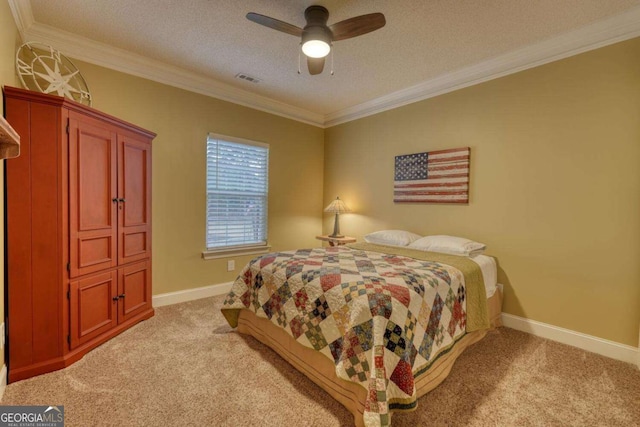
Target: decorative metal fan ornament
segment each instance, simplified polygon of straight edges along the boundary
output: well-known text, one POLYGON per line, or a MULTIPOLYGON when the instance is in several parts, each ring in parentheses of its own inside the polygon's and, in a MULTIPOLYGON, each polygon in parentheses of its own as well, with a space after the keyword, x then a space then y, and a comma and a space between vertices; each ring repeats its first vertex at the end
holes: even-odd
POLYGON ((91 106, 91 95, 85 80, 71 60, 52 47, 41 43, 29 42, 21 45, 16 54, 16 68, 23 87, 35 91, 48 94, 55 94, 91 106))

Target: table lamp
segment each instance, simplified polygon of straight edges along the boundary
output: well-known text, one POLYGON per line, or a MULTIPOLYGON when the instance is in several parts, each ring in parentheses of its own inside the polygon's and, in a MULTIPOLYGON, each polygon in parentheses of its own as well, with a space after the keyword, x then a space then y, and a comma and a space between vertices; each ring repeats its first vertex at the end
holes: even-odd
POLYGON ((352 212, 343 201, 337 197, 323 210, 326 212, 331 213, 335 213, 335 218, 333 234, 328 237, 337 238, 341 238, 345 236, 340 234, 339 221, 339 215, 345 213, 352 212))

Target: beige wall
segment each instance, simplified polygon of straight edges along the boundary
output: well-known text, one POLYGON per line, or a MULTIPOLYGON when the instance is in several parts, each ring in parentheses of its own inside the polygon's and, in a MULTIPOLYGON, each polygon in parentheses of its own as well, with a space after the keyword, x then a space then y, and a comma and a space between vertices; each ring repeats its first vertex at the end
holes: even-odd
MULTIPOLYGON (((15 73, 15 62, 14 58, 17 41, 19 37, 9 6, 7 2, 0 2, 0 85, 16 85, 17 81, 15 73)), ((4 322, 4 262, 0 262, 0 283, 2 291, 0 291, 0 322, 4 322)), ((4 160, 0 162, 0 198, 4 201, 4 160)), ((0 260, 4 260, 4 244, 0 244, 0 260)), ((0 209, 0 224, 4 224, 4 209, 0 209)), ((4 242, 4 227, 0 227, 0 242, 4 242)), ((0 366, 4 365, 4 351, 0 351, 0 366)), ((4 115, 4 102, 0 107, 0 112, 4 115)))
POLYGON ((204 261, 200 254, 205 248, 205 190, 206 136, 211 132, 270 143, 269 196, 269 219, 268 238, 273 250, 284 250, 302 247, 318 246, 314 236, 321 232, 322 222, 323 130, 315 127, 248 108, 77 61, 76 64, 87 81, 93 97, 93 107, 158 133, 153 143, 153 294, 159 294, 232 281, 240 269, 251 257, 235 257, 236 272, 226 272, 226 259, 204 261))
MULTIPOLYGON (((499 280, 506 284, 505 312, 634 346, 638 343, 640 315, 640 59, 640 39, 636 39, 328 129, 325 138, 325 206, 338 194, 356 213, 341 216, 342 233, 359 237, 377 229, 400 228, 424 234, 448 234, 465 236, 488 244, 488 253, 496 256, 503 271, 499 280), (470 145, 472 152, 469 206, 425 204, 393 204, 394 156, 470 145)), ((324 232, 331 229, 331 218, 325 217, 324 232)))
MULTIPOLYGON (((205 141, 208 131, 267 142, 271 144, 269 220, 269 239, 275 250, 318 245, 314 238, 322 229, 322 209, 338 194, 357 212, 341 217, 342 232, 358 237, 381 228, 403 228, 422 233, 445 233, 466 236, 489 244, 489 253, 498 257, 502 270, 501 281, 506 284, 506 312, 636 346, 640 319, 640 167, 640 40, 633 40, 322 131, 323 130, 272 115, 84 63, 77 63, 92 90, 95 107, 159 133, 153 145, 153 254, 154 295, 233 280, 237 272, 226 272, 226 260, 203 261, 199 256, 204 247, 205 196, 204 189, 205 141), (423 205, 395 205, 392 201, 393 156, 457 146, 472 146, 471 199, 469 206, 423 205)), ((0 2, 0 85, 18 85, 13 69, 17 33, 7 2, 0 2)), ((324 215, 324 232, 332 228, 332 216, 324 215)), ((250 257, 236 257, 237 269, 250 257)))

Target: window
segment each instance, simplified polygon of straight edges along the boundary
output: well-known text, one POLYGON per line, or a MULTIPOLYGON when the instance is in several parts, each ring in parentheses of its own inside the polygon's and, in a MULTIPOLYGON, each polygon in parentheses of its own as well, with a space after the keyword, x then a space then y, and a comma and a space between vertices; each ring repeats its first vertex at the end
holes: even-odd
POLYGON ((207 209, 206 244, 208 253, 225 252, 236 249, 245 250, 262 246, 266 248, 267 240, 268 159, 269 150, 268 145, 219 135, 210 134, 207 139, 207 209))

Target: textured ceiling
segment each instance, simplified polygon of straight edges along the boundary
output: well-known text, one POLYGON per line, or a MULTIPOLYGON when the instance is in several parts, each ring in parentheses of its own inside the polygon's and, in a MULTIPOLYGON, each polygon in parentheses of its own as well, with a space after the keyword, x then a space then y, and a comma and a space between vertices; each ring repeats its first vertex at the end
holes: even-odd
POLYGON ((389 0, 318 0, 120 0, 98 1, 74 0, 31 0, 31 7, 36 22, 186 69, 248 91, 320 114, 329 114, 388 94, 520 48, 551 38, 624 12, 640 4, 640 0, 389 0), (329 24, 362 14, 380 12, 385 14, 387 23, 384 28, 357 38, 336 42, 334 46, 334 76, 329 75, 330 57, 322 75, 310 76, 302 62, 302 74, 298 74, 299 39, 261 26, 246 20, 247 12, 255 12, 304 27, 304 8, 313 4, 325 6, 330 11, 329 24), (263 81, 258 85, 233 78, 237 73, 246 73, 263 81))

